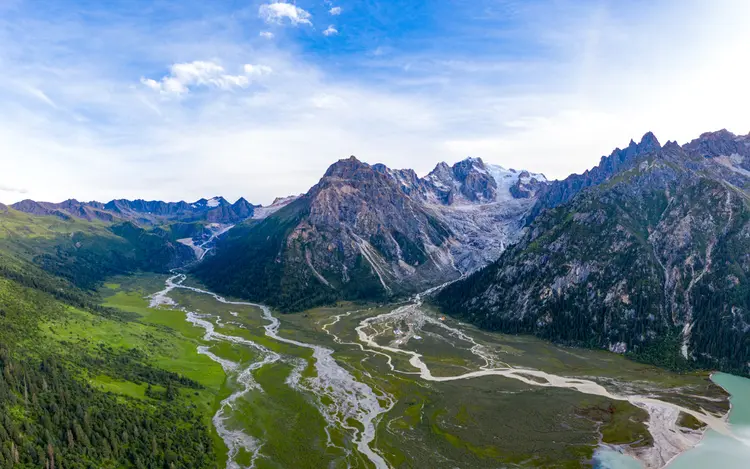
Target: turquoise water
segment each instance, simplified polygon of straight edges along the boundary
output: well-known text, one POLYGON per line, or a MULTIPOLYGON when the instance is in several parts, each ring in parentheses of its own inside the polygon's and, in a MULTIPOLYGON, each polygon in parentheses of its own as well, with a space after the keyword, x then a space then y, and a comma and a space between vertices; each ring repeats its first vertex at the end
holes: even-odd
MULTIPOLYGON (((750 469, 750 379, 743 378, 723 373, 716 373, 712 379, 731 394, 732 409, 729 420, 732 425, 732 431, 737 438, 728 437, 709 430, 701 443, 695 448, 677 457, 667 468, 672 469, 704 469, 708 468, 723 469, 750 469)), ((640 467, 639 463, 631 458, 611 450, 599 450, 595 458, 595 469, 636 469, 640 467)))
POLYGON ((609 449, 603 449, 596 452, 594 459, 594 465, 595 469, 642 469, 642 465, 633 458, 609 449))
POLYGON ((713 375, 713 381, 720 385, 731 394, 732 410, 728 421, 732 424, 732 431, 738 439, 724 436, 712 431, 708 431, 703 441, 696 448, 681 455, 668 467, 672 469, 703 469, 707 468, 726 469, 750 469, 750 380, 722 373, 713 375))

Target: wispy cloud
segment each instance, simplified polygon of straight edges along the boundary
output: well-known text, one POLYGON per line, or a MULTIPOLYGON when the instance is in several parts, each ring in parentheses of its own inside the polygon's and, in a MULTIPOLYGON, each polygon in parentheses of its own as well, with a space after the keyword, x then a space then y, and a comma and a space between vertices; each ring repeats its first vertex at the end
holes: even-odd
POLYGON ((329 25, 327 29, 323 31, 322 35, 329 36, 336 35, 338 34, 338 30, 332 25, 329 25))
POLYGON ((2 184, 0 184, 0 192, 7 192, 11 193, 24 194, 28 193, 28 190, 24 188, 19 188, 2 184))
POLYGON ((223 66, 216 63, 207 61, 195 61, 188 63, 178 63, 171 66, 169 75, 163 77, 158 81, 148 78, 141 78, 141 83, 149 88, 164 94, 187 94, 191 88, 196 86, 211 87, 227 90, 234 88, 244 88, 250 85, 253 79, 271 73, 271 68, 264 65, 245 64, 243 68, 243 74, 233 75, 227 74, 223 66))
POLYGON ((259 36, 266 39, 271 39, 275 36, 273 32, 267 31, 261 31, 260 33, 259 31, 259 36))
POLYGON ((26 91, 31 95, 37 98, 51 107, 57 109, 59 109, 56 103, 46 94, 41 90, 33 87, 25 86, 26 91))
POLYGON ((336 7, 332 7, 329 11, 329 14, 335 16, 337 16, 341 14, 342 12, 342 8, 337 6, 336 7))
POLYGON ((305 24, 312 25, 311 19, 311 14, 305 10, 290 3, 276 2, 273 3, 261 5, 259 9, 259 16, 268 23, 272 23, 283 24, 285 20, 294 25, 305 24))

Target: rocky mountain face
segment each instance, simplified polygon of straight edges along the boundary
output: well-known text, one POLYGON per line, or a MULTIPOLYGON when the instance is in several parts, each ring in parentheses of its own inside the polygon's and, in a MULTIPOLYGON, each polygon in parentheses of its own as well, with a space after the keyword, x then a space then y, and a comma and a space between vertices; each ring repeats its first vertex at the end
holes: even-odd
POLYGON ((201 199, 193 203, 182 202, 171 202, 116 199, 105 204, 98 202, 82 202, 72 199, 59 203, 39 202, 27 199, 10 206, 16 210, 35 215, 52 215, 63 219, 76 218, 109 222, 118 221, 131 221, 141 224, 152 225, 173 222, 203 222, 229 224, 236 223, 251 217, 258 206, 254 206, 242 198, 231 204, 222 197, 215 197, 211 199, 201 199))
POLYGON ((503 253, 498 260, 477 273, 442 290, 434 301, 451 313, 486 327, 502 331, 529 333, 566 343, 606 348, 620 353, 627 352, 670 367, 686 367, 694 363, 744 374, 750 373, 750 180, 750 136, 736 136, 726 131, 705 134, 682 147, 671 141, 661 147, 652 133, 605 158, 597 168, 543 188, 522 239, 503 253))
POLYGON ((425 178, 419 178, 413 170, 392 170, 381 164, 374 165, 373 169, 394 179, 406 194, 426 204, 449 206, 491 203, 516 198, 533 198, 540 189, 546 185, 546 178, 540 174, 533 174, 526 171, 507 170, 499 166, 486 164, 479 158, 468 158, 451 166, 441 161, 425 178))
POLYGON ((372 166, 375 170, 388 175, 400 186, 402 191, 419 202, 450 228, 455 241, 450 248, 454 267, 463 274, 470 272, 496 259, 505 248, 516 241, 522 232, 525 217, 533 206, 537 196, 548 184, 544 175, 486 164, 480 158, 467 158, 451 167, 444 163, 438 164, 433 171, 423 178, 418 178, 413 170, 391 170, 382 165, 372 166))
POLYGON ((467 159, 451 167, 443 163, 423 179, 411 170, 393 170, 379 164, 371 166, 352 157, 331 166, 317 185, 276 212, 232 230, 196 271, 201 280, 218 291, 271 303, 285 310, 296 310, 336 299, 380 298, 421 290, 455 278, 486 263, 493 254, 501 252, 507 243, 521 231, 523 217, 533 203, 536 192, 545 182, 544 176, 487 166, 479 159, 467 159), (518 188, 518 198, 509 191, 513 186, 518 188))

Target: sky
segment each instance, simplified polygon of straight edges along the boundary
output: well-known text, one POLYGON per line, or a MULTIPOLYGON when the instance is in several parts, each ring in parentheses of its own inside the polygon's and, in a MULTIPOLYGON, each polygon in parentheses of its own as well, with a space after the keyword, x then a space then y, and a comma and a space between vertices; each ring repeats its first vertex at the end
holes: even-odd
POLYGON ((600 157, 652 130, 661 141, 687 142, 704 132, 725 128, 740 135, 750 132, 750 61, 746 59, 750 35, 750 3, 746 0, 373 0, 212 0, 0 0, 0 202, 10 203, 27 198, 49 201, 135 198, 190 201, 215 195, 267 204, 276 197, 306 192, 334 161, 353 155, 364 161, 427 173, 440 161, 452 163, 470 156, 507 167, 545 173, 548 178, 561 178, 597 165, 600 157))

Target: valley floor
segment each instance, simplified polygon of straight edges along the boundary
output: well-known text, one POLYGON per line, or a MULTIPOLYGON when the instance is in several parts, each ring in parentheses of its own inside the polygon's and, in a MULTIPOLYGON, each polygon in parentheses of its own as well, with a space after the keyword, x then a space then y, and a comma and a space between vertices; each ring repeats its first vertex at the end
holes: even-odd
MULTIPOLYGON (((74 321, 55 325, 54 333, 69 340, 101 340, 117 346, 142 348, 157 366, 182 373, 206 386, 188 398, 214 423, 216 444, 226 459, 219 462, 222 467, 363 467, 592 467, 595 449, 607 446, 636 456, 648 467, 662 467, 668 460, 698 442, 706 425, 726 432, 727 395, 703 373, 677 375, 605 352, 559 347, 534 338, 488 333, 443 317, 417 302, 380 306, 343 304, 292 315, 275 315, 265 307, 219 298, 180 276, 137 276, 113 279, 103 291, 107 304, 140 314, 146 330, 115 330, 100 321, 94 325, 74 321)), ((92 380, 100 387, 140 399, 148 399, 144 386, 97 376, 92 380)))

